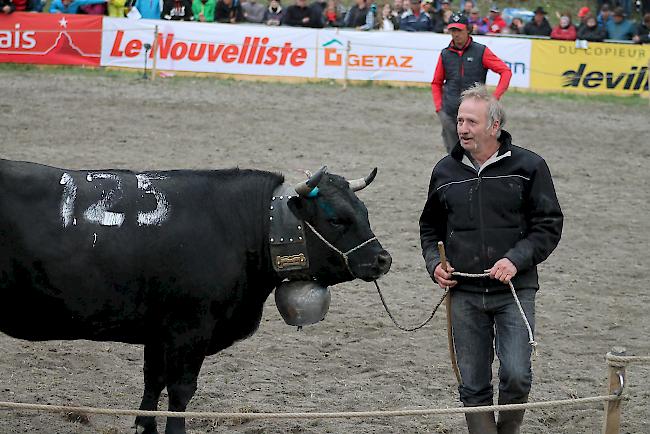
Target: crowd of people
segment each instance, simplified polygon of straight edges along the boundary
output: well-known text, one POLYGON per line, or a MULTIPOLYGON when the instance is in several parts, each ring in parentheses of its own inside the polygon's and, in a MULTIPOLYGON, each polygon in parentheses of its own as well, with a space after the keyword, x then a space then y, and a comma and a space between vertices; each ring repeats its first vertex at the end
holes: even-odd
MULTIPOLYGON (((547 18, 547 13, 541 5, 535 9, 533 18, 526 22, 524 18, 514 17, 506 21, 497 5, 492 5, 487 16, 483 16, 477 7, 476 0, 459 0, 457 4, 450 0, 390 0, 380 5, 373 0, 354 0, 352 7, 346 8, 340 0, 316 0, 308 4, 308 0, 294 0, 292 5, 286 6, 279 0, 269 0, 267 5, 258 0, 124 0, 50 0, 49 13, 82 13, 123 17, 134 11, 137 18, 229 23, 245 22, 262 24, 318 28, 329 27, 353 28, 361 31, 376 30, 390 31, 399 30, 414 32, 424 31, 446 33, 451 15, 457 11, 468 19, 472 34, 481 35, 518 34, 564 40, 574 40, 578 39, 590 41, 617 40, 650 43, 650 0, 637 1, 642 18, 638 23, 628 19, 632 9, 631 0, 598 0, 598 10, 591 10, 587 5, 578 9, 574 20, 570 11, 556 12, 558 24, 553 27, 547 18)), ((0 0, 0 9, 5 15, 17 11, 43 11, 45 0, 0 0)))

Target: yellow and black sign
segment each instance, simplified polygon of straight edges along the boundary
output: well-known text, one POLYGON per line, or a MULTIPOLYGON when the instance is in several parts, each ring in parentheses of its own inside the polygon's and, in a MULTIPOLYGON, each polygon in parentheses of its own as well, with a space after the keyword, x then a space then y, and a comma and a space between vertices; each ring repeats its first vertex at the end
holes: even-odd
POLYGON ((648 93, 648 62, 650 58, 650 46, 644 45, 605 43, 589 43, 582 48, 574 41, 533 40, 532 44, 531 63, 531 89, 544 90, 614 94, 625 95, 648 93))

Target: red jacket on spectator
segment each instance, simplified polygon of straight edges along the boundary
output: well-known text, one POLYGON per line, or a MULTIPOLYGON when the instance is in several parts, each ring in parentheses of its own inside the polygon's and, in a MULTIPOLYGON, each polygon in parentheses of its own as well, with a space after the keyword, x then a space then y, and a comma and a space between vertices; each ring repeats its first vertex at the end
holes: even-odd
POLYGON ((550 36, 552 39, 565 40, 576 40, 577 34, 576 28, 572 23, 568 27, 564 28, 560 27, 559 25, 553 28, 550 36))
POLYGON ((484 20, 488 28, 487 33, 501 33, 503 28, 507 27, 507 23, 504 20, 501 15, 498 15, 493 18, 495 19, 485 18, 484 20))

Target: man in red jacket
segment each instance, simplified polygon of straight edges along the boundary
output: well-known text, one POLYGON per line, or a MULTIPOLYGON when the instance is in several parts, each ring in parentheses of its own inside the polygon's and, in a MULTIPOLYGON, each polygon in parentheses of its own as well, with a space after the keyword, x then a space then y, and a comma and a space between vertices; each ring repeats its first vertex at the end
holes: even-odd
POLYGON ((493 95, 498 99, 504 94, 508 87, 512 74, 508 66, 487 47, 474 41, 470 35, 471 30, 468 26, 467 18, 460 14, 453 14, 447 27, 452 38, 450 44, 440 54, 432 82, 432 92, 435 109, 438 114, 442 127, 442 138, 448 153, 455 146, 458 141, 456 122, 461 93, 476 83, 485 83, 488 70, 491 70, 500 75, 500 80, 493 95))

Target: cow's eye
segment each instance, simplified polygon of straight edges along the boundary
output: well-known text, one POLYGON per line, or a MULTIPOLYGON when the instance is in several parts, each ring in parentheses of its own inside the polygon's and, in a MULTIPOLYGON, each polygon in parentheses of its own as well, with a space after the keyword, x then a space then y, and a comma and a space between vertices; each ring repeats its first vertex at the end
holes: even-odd
POLYGON ((333 219, 329 219, 328 222, 330 225, 336 229, 343 229, 346 225, 344 219, 334 218, 333 219))

